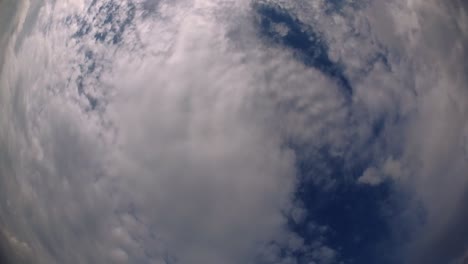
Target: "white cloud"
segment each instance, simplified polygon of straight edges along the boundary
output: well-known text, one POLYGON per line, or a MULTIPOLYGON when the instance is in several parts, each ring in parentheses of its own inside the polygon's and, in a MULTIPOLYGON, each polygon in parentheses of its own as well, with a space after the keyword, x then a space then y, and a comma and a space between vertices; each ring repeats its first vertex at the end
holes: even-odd
MULTIPOLYGON (((93 34, 100 29, 95 28, 79 44, 69 37, 78 29, 63 22, 74 9, 65 3, 55 5, 47 4, 42 8, 37 27, 22 43, 18 52, 10 51, 7 60, 8 72, 3 71, 2 82, 8 89, 2 90, 4 123, 2 135, 13 161, 12 168, 4 173, 17 172, 8 194, 20 216, 31 215, 18 223, 6 222, 8 227, 20 233, 36 252, 38 263, 85 263, 167 262, 174 258, 183 263, 235 263, 252 261, 258 244, 281 238, 285 221, 281 209, 288 208, 295 181, 292 152, 281 146, 279 135, 268 127, 249 98, 256 84, 252 65, 241 65, 226 52, 228 42, 212 14, 199 13, 201 6, 183 3, 161 3, 168 13, 186 9, 187 14, 177 14, 166 28, 177 30, 177 35, 166 31, 167 44, 156 35, 149 39, 141 38, 139 42, 125 42, 112 47, 94 42, 93 34), (85 59, 86 49, 99 55, 96 64, 105 68, 100 76, 85 76, 86 85, 104 90, 90 93, 103 105, 95 111, 90 111, 88 102, 73 81, 84 72, 76 69, 85 59), (140 51, 157 51, 148 55, 132 51, 133 45, 153 45, 140 51), (14 195, 15 190, 21 190, 21 196, 14 195), (50 28, 49 20, 57 24, 50 28)), ((158 16, 146 21, 138 21, 139 30, 154 33, 161 28, 151 28, 151 23, 163 23, 158 16)), ((134 38, 141 31, 136 31, 128 36, 134 38)))
MULTIPOLYGON (((362 151, 373 137, 373 124, 385 116, 385 125, 379 138, 366 151, 377 157, 357 182, 375 185, 392 178, 415 195, 428 211, 428 224, 422 231, 434 230, 414 241, 410 254, 417 264, 419 252, 436 251, 434 246, 449 239, 453 226, 466 220, 468 214, 459 213, 466 195, 468 111, 464 57, 468 56, 464 45, 468 37, 466 9, 436 5, 431 1, 376 1, 360 10, 344 10, 341 15, 324 16, 325 1, 275 1, 319 32, 329 44, 331 58, 345 65, 345 73, 353 83, 354 93, 351 105, 346 102, 337 84, 318 70, 304 66, 286 48, 271 45, 258 37, 249 1, 147 1, 138 1, 133 23, 124 24, 133 6, 122 0, 114 17, 117 30, 100 41, 95 35, 113 26, 104 22, 109 17, 98 13, 101 6, 112 1, 100 1, 86 13, 90 1, 48 1, 38 10, 39 2, 21 9, 15 31, 7 41, 0 36, 1 59, 5 60, 0 77, 0 189, 0 222, 11 243, 33 253, 37 263, 173 263, 251 263, 259 256, 278 263, 296 263, 292 254, 282 258, 279 246, 306 253, 314 263, 336 263, 341 254, 320 241, 313 245, 305 245, 302 239, 286 230, 283 212, 290 212, 295 220, 304 221, 306 211, 292 203, 296 183, 295 154, 285 143, 289 140, 318 149, 328 145, 334 154, 352 162, 352 154, 362 151), (387 63, 377 56, 382 49, 385 45, 387 63), (37 21, 25 18, 38 11, 37 21), (114 36, 120 36, 122 41, 111 45, 114 36), (269 241, 278 241, 276 246, 264 246, 269 241), (82 29, 80 39, 71 37, 82 29)), ((438 258, 460 258, 464 249, 439 253, 438 258)), ((283 25, 277 28, 284 34, 289 29, 283 25)))

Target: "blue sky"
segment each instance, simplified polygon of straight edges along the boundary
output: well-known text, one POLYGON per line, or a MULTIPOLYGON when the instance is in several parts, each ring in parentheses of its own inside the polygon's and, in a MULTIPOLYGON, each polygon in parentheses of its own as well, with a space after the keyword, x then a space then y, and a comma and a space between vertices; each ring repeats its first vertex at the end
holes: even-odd
MULTIPOLYGON (((321 236, 325 243, 338 251, 339 259, 348 263, 393 263, 397 259, 392 251, 393 243, 390 223, 397 212, 397 202, 394 197, 396 189, 391 182, 386 182, 377 186, 371 186, 356 184, 357 179, 362 175, 367 167, 375 158, 368 155, 373 144, 378 144, 379 134, 388 121, 383 118, 375 123, 375 128, 369 136, 368 143, 350 155, 351 149, 346 149, 339 155, 333 155, 326 146, 318 150, 311 146, 294 144, 294 138, 290 146, 295 152, 297 170, 299 181, 295 195, 295 199, 302 204, 306 215, 304 219, 297 223, 292 219, 290 224, 292 229, 308 243, 313 243, 321 236), (311 223, 324 227, 328 230, 323 235, 309 231, 311 223), (322 177, 333 181, 332 186, 326 187, 323 183, 310 180, 315 177, 322 177)), ((338 84, 343 97, 348 98, 353 96, 353 87, 345 72, 345 66, 337 62, 332 61, 328 56, 328 46, 322 36, 311 27, 303 24, 286 10, 274 4, 265 4, 256 7, 259 14, 259 27, 260 33, 265 35, 266 40, 290 50, 298 60, 302 62, 308 67, 313 67, 338 84), (287 29, 287 34, 282 34, 275 31, 275 24, 283 24, 287 29)), ((329 4, 335 9, 340 9, 345 5, 344 1, 333 1, 329 4)), ((385 56, 381 59, 386 61, 385 56)))

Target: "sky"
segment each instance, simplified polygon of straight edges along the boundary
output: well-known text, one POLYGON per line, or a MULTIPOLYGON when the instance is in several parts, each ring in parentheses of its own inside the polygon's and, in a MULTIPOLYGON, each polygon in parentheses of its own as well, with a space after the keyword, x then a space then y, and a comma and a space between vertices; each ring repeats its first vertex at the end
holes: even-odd
POLYGON ((296 0, 0 0, 0 263, 37 263, 278 264, 448 264, 462 264, 468 261, 468 77, 468 5, 461 0, 296 0))

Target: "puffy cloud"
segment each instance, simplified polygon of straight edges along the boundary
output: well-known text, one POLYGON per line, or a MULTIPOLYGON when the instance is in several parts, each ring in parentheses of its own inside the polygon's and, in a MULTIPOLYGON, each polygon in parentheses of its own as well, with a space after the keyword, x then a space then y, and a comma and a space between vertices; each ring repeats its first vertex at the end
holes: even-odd
POLYGON ((383 180, 382 176, 378 174, 380 173, 373 167, 369 167, 371 168, 366 169, 361 177, 358 178, 358 182, 360 183, 372 185, 376 185, 380 184, 383 180))
MULTIPOLYGON (((434 1, 375 1, 349 5, 341 1, 259 1, 259 5, 244 1, 70 1, 0 1, 1 6, 12 5, 11 23, 0 23, 0 112, 0 221, 5 251, 14 248, 22 255, 34 255, 35 263, 250 263, 257 261, 268 263, 339 263, 342 253, 327 243, 325 231, 312 241, 288 229, 288 221, 305 222, 313 218, 295 196, 303 176, 327 191, 348 180, 377 186, 386 181, 392 181, 411 196, 428 213, 420 227, 416 227, 403 257, 413 263, 439 263, 461 259, 466 252, 466 181, 468 142, 466 73, 467 9, 457 0, 443 5, 434 1), (330 177, 331 165, 321 158, 323 148, 344 161, 344 168, 365 167, 355 176, 330 177), (318 168, 309 175, 297 175, 297 164, 302 157, 295 146, 308 147, 309 162, 318 168), (320 54, 302 49, 295 36, 320 50, 320 54), (259 28, 262 22, 272 23, 271 27, 259 28), (269 7, 262 11, 254 10, 262 5, 269 7)), ((413 202, 403 199, 410 218, 417 217, 413 202)), ((407 222, 392 222, 396 229, 407 222)))
POLYGON ((253 261, 257 246, 283 237, 285 220, 281 210, 288 208, 295 181, 293 153, 283 146, 277 132, 271 129, 250 98, 256 89, 254 62, 242 63, 228 52, 229 42, 212 9, 220 7, 202 2, 160 2, 165 18, 156 13, 143 19, 139 16, 142 11, 130 2, 105 1, 83 8, 74 2, 44 3, 35 26, 20 43, 11 37, 2 82, 3 114, 2 135, 4 155, 11 155, 12 164, 2 167, 4 177, 6 194, 15 209, 5 208, 4 216, 14 209, 21 220, 14 224, 16 217, 7 218, 3 224, 19 234, 35 250, 38 263, 124 263, 128 262, 167 263, 235 263, 253 261), (105 29, 110 31, 108 37, 97 35, 105 29), (105 10, 114 11, 112 18, 106 17, 105 10), (88 12, 81 18, 74 10, 88 12), (137 12, 137 17, 128 13, 137 12))

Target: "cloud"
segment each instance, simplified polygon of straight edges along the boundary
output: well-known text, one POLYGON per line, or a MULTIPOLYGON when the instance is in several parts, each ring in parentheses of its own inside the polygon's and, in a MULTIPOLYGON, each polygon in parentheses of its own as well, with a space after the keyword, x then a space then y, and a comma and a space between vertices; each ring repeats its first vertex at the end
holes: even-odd
MULTIPOLYGON (((258 261, 268 263, 339 263, 347 251, 328 242, 328 232, 322 232, 313 239, 290 229, 287 221, 306 222, 315 219, 296 196, 302 181, 310 180, 328 195, 347 182, 368 184, 376 188, 384 182, 391 182, 398 186, 397 197, 412 220, 421 205, 428 214, 423 223, 413 226, 410 242, 397 249, 409 263, 438 263, 460 259, 466 254, 465 213, 468 138, 466 76, 466 43, 468 36, 466 8, 459 2, 438 5, 433 1, 375 1, 358 5, 331 5, 323 1, 261 1, 262 13, 248 1, 69 1, 22 1, 13 24, 0 37, 1 59, 0 102, 0 219, 4 248, 15 247, 35 256, 35 263, 251 263, 258 261), (287 37, 301 39, 322 51, 318 56, 287 37), (307 158, 312 172, 302 176, 297 164, 307 158), (270 21, 274 26, 261 29, 258 21, 270 21), (336 158, 340 163, 329 162, 326 157, 336 158), (307 147, 307 157, 299 150, 307 147)), ((408 223, 392 219, 387 220, 396 229, 408 223)))
MULTIPOLYGON (((441 263, 461 258, 466 250, 466 240, 457 238, 456 233, 465 234, 461 223, 465 218, 461 204, 466 192, 466 117, 467 110, 466 75, 466 47, 467 38, 466 15, 466 6, 459 1, 442 4, 431 1, 375 1, 366 6, 347 13, 346 9, 340 10, 341 14, 328 17, 319 16, 320 10, 303 3, 290 4, 303 20, 319 28, 324 24, 322 31, 330 46, 329 51, 346 66, 346 74, 352 82, 355 93, 351 117, 355 122, 355 126, 346 126, 353 136, 350 147, 355 155, 346 161, 352 164, 361 156, 365 157, 365 169, 359 175, 358 181, 376 185, 384 180, 391 180, 401 190, 394 194, 417 224, 411 227, 410 243, 398 248, 404 261, 411 263, 441 263), (414 220, 420 218, 421 206, 426 213, 422 220, 414 220), (348 37, 347 31, 357 33, 358 37, 348 37)), ((409 223, 397 216, 397 220, 390 220, 396 230, 409 223)))
MULTIPOLYGON (((462 58, 466 57, 466 48, 463 47, 467 40, 466 27, 461 25, 466 19, 466 11, 459 2, 454 1, 445 5, 439 5, 431 1, 417 1, 410 3, 402 3, 398 9, 389 8, 393 21, 390 25, 395 27, 398 39, 408 39, 408 45, 403 47, 408 57, 412 58, 414 79, 413 86, 418 95, 415 102, 414 110, 410 115, 405 129, 403 153, 399 160, 400 168, 408 173, 401 183, 420 201, 427 215, 415 233, 406 256, 410 263, 447 263, 461 256, 466 248, 466 241, 457 239, 456 233, 463 233, 464 210, 460 202, 466 194, 466 155, 463 150, 467 124, 464 117, 467 110, 466 78, 462 72, 466 71, 466 64, 462 58)), ((409 207, 416 213, 417 208, 409 207)))
POLYGON ((256 89, 254 63, 245 66, 225 50, 231 48, 213 13, 202 13, 211 8, 201 3, 160 3, 171 22, 156 15, 139 21, 126 15, 132 8, 130 4, 108 1, 91 6, 83 18, 74 19, 74 10, 81 10, 80 5, 44 3, 33 32, 18 44, 11 38, 10 46, 19 45, 18 51, 9 50, 6 70, 2 75, 3 120, 2 141, 5 145, 5 155, 11 155, 12 167, 2 166, 2 175, 15 174, 11 179, 2 177, 9 189, 6 194, 19 216, 27 216, 17 223, 12 222, 15 216, 1 222, 18 234, 36 251, 37 263, 119 263, 134 262, 157 263, 235 263, 253 261, 257 246, 285 236, 283 209, 287 209, 295 183, 294 154, 283 146, 278 134, 270 129, 249 98, 256 89), (95 36, 106 27, 117 28, 109 42, 95 36), (115 10, 114 18, 104 17, 100 12, 106 9, 115 10), (138 46, 150 45, 142 54, 133 49, 138 46), (47 29, 49 21, 56 23, 53 30, 47 29), (79 37, 73 38, 74 33, 82 31, 79 37), (160 39, 165 34, 168 40, 160 39))
POLYGON ((358 182, 363 184, 376 185, 382 183, 383 179, 382 177, 376 169, 372 167, 371 167, 367 169, 366 169, 364 173, 361 177, 358 178, 358 182))

